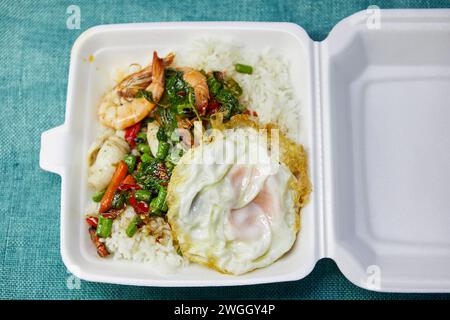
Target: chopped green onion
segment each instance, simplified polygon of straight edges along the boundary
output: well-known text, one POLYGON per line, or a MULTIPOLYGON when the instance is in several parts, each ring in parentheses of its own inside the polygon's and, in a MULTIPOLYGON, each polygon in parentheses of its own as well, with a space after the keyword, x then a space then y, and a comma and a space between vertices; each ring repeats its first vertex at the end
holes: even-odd
POLYGON ((92 200, 95 202, 100 202, 102 200, 103 196, 104 195, 106 190, 102 190, 104 191, 99 191, 95 193, 92 197, 92 200))
POLYGON ((144 143, 139 143, 141 144, 138 144, 137 148, 140 153, 143 154, 147 153, 150 154, 150 148, 148 144, 144 143))
POLYGON ((136 200, 141 201, 150 202, 152 194, 150 191, 146 190, 138 190, 135 192, 135 196, 136 200))
POLYGON ((128 169, 128 172, 131 173, 133 172, 136 165, 136 157, 134 155, 130 154, 124 157, 124 161, 127 165, 128 169))
POLYGON ((167 155, 170 147, 169 143, 162 141, 160 141, 156 155, 156 159, 157 158, 161 160, 165 159, 165 158, 167 155))
POLYGON ((128 226, 127 225, 126 233, 128 237, 133 237, 133 236, 136 232, 141 221, 140 217, 137 214, 132 220, 128 226))
POLYGON ((240 73, 251 74, 253 73, 253 68, 251 66, 242 64, 235 64, 235 70, 240 73))
POLYGON ((97 228, 96 233, 100 238, 106 238, 110 235, 113 222, 113 219, 103 217, 101 214, 98 218, 98 224, 97 228))

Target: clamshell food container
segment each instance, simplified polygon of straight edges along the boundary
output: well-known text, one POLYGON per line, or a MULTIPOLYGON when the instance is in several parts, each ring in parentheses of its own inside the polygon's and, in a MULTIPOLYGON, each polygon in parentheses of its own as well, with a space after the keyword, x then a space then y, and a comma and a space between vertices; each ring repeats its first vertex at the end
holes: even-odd
POLYGON ((333 259, 347 279, 358 286, 372 290, 398 292, 450 292, 450 10, 370 10, 357 13, 339 22, 323 42, 315 42, 296 24, 284 23, 210 22, 188 23, 148 23, 99 26, 86 31, 76 40, 71 53, 65 124, 42 133, 40 167, 61 175, 61 252, 63 260, 70 272, 85 280, 123 284, 151 286, 210 286, 243 285, 298 280, 308 275, 319 259, 326 257, 333 259), (96 134, 96 106, 111 80, 107 71, 134 61, 143 61, 153 49, 166 52, 185 46, 194 39, 202 36, 230 40, 257 50, 269 47, 275 48, 290 64, 291 79, 296 93, 301 100, 301 140, 309 154, 310 175, 313 185, 311 201, 302 212, 301 229, 296 243, 290 252, 271 266, 240 276, 229 276, 192 264, 173 274, 163 275, 151 271, 143 264, 99 258, 90 242, 82 214, 90 196, 87 181, 87 151, 96 134))

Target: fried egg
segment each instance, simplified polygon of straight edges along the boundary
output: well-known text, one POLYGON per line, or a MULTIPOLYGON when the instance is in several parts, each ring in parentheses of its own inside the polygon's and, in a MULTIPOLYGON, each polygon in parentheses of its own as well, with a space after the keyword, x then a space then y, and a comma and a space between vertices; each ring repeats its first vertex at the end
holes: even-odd
MULTIPOLYGON (((285 254, 294 244, 300 225, 300 216, 301 198, 298 178, 293 174, 288 166, 275 156, 268 144, 266 136, 254 127, 228 129, 210 137, 211 142, 201 144, 197 147, 189 150, 180 160, 173 172, 168 189, 168 219, 183 255, 192 261, 208 266, 223 273, 239 275, 271 264, 285 254)), ((281 155, 285 154, 287 150, 281 150, 281 155)))

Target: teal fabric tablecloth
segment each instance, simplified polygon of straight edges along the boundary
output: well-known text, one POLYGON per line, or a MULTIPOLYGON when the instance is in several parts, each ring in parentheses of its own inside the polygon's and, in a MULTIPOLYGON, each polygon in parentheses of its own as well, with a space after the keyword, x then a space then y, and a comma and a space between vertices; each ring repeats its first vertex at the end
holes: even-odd
POLYGON ((60 177, 43 171, 39 167, 40 133, 63 123, 70 49, 75 39, 89 27, 102 24, 157 21, 201 21, 205 20, 282 21, 294 22, 304 27, 314 40, 323 40, 333 26, 344 17, 375 4, 382 8, 400 7, 450 7, 450 1, 349 1, 272 1, 205 1, 176 1, 160 0, 151 2, 137 1, 94 1, 76 0, 47 2, 43 1, 0 1, 0 179, 0 269, 0 299, 200 299, 223 298, 348 299, 446 298, 450 295, 384 294, 370 292, 356 287, 346 280, 331 260, 321 260, 309 277, 297 282, 240 287, 204 288, 150 288, 91 283, 83 281, 78 285, 67 271, 61 260, 59 249, 60 177), (66 10, 69 5, 78 5, 81 11, 81 28, 72 30, 66 27, 67 14, 66 10))

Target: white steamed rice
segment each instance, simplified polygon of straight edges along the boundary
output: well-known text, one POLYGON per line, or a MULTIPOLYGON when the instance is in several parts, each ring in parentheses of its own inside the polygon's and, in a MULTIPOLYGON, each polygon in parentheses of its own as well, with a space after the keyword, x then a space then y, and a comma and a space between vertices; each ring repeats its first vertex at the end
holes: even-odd
POLYGON ((144 262, 154 269, 169 273, 186 264, 185 260, 182 256, 178 255, 173 245, 172 238, 170 234, 170 226, 162 219, 158 219, 159 226, 153 229, 162 229, 167 238, 160 243, 156 239, 150 232, 150 226, 145 226, 135 232, 134 237, 128 237, 126 233, 127 227, 135 215, 134 211, 130 206, 113 222, 111 237, 105 239, 105 243, 108 249, 113 255, 113 259, 119 259, 130 260, 138 262, 144 262))

